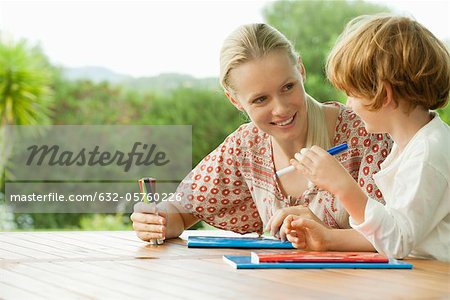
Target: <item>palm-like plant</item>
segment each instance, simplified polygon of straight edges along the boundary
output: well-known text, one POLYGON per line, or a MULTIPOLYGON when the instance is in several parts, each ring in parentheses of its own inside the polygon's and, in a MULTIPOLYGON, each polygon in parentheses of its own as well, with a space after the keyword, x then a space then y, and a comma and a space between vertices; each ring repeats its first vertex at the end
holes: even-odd
POLYGON ((16 43, 12 42, 4 42, 0 40, 0 116, 1 126, 10 125, 34 125, 49 124, 49 102, 51 93, 50 86, 52 79, 52 73, 49 65, 45 57, 38 47, 29 47, 24 40, 16 43))
POLYGON ((7 140, 5 127, 8 125, 43 125, 50 124, 50 116, 51 85, 53 74, 51 67, 39 47, 29 47, 25 41, 14 42, 12 41, 7 41, 0 36, 0 173, 0 183, 8 156, 12 142, 7 140))

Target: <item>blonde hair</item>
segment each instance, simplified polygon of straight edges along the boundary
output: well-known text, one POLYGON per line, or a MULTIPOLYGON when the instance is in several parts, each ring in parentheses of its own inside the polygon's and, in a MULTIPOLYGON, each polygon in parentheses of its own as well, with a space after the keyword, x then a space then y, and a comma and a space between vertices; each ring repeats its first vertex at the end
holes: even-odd
MULTIPOLYGON (((230 78, 230 71, 235 68, 247 62, 264 57, 274 51, 284 51, 294 65, 301 63, 300 55, 296 53, 291 43, 284 35, 274 28, 266 24, 255 23, 243 25, 239 27, 228 36, 223 43, 220 55, 220 82, 225 91, 232 93, 234 92, 230 78)), ((312 98, 308 96, 306 100, 308 125, 306 146, 318 145, 327 149, 331 144, 329 137, 322 105, 312 98)))
POLYGON ((371 16, 360 16, 349 22, 328 57, 326 69, 328 78, 335 87, 344 90, 347 94, 372 100, 368 106, 369 110, 376 110, 381 107, 386 96, 386 89, 384 83, 391 84, 394 100, 398 106, 398 98, 405 100, 408 105, 408 110, 413 109, 419 105, 427 109, 437 109, 445 106, 448 101, 450 86, 450 62, 449 53, 444 44, 440 41, 429 31, 419 23, 407 17, 380 14, 371 16))

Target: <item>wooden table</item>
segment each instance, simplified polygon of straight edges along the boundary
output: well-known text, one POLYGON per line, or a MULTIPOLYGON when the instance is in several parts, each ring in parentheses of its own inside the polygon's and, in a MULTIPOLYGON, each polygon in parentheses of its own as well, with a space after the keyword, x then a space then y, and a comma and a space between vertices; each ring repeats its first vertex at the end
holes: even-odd
POLYGON ((390 299, 395 298, 450 299, 450 264, 428 260, 409 260, 414 266, 414 270, 365 270, 361 269, 285 270, 236 270, 222 261, 222 254, 246 255, 250 250, 222 249, 188 249, 184 240, 189 235, 223 235, 224 231, 186 231, 180 239, 169 240, 162 246, 151 246, 139 240, 133 232, 7 232, 0 233, 0 299, 7 299, 154 299, 298 299, 325 298, 390 299))

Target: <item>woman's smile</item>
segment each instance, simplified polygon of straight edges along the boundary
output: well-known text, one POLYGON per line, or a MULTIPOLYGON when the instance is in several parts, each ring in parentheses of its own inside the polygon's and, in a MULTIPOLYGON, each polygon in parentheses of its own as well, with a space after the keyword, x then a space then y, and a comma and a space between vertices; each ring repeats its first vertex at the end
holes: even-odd
POLYGON ((281 119, 279 119, 279 120, 269 123, 278 127, 286 128, 290 128, 294 126, 295 125, 294 122, 296 118, 297 114, 298 113, 294 113, 293 115, 287 118, 281 119))

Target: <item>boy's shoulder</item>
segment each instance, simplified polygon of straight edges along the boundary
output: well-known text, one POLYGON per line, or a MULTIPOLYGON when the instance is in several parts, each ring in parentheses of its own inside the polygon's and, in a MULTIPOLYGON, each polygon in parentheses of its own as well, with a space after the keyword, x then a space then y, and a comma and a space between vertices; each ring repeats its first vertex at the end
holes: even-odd
POLYGON ((420 144, 421 147, 414 147, 419 149, 421 148, 425 150, 432 151, 439 153, 442 152, 448 154, 448 150, 450 147, 450 127, 436 114, 432 120, 418 131, 416 135, 413 139, 415 143, 420 144))
POLYGON ((438 115, 434 115, 436 116, 425 126, 421 129, 413 139, 413 144, 410 150, 410 158, 413 157, 418 160, 423 160, 426 164, 430 165, 434 168, 441 171, 441 173, 445 173, 447 177, 450 177, 450 157, 449 153, 450 145, 450 127, 440 119, 438 115))

